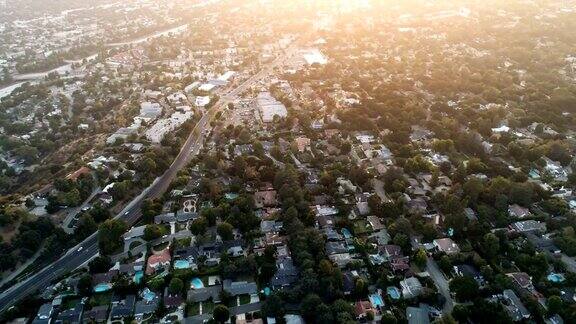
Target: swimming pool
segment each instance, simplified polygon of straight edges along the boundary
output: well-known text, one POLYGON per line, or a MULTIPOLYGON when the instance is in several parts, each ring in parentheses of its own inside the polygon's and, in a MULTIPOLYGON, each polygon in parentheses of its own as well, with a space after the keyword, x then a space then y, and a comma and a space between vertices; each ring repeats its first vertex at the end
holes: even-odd
POLYGON ((204 285, 201 279, 196 277, 191 280, 191 287, 194 289, 199 289, 204 288, 204 285))
POLYGON ((133 281, 134 283, 139 284, 142 280, 144 273, 143 275, 143 271, 136 271, 135 275, 134 273, 133 281))
POLYGON ((341 231, 345 238, 347 239, 352 237, 351 233, 348 229, 344 228, 341 231))
POLYGON ((392 299, 396 300, 400 299, 400 292, 398 288, 391 286, 392 287, 387 287, 387 293, 392 299))
POLYGON ((104 292, 110 290, 112 287, 113 286, 109 283, 100 283, 95 286, 93 290, 97 293, 104 292))
POLYGON ((550 273, 547 277, 548 281, 556 283, 559 283, 565 281, 565 279, 564 275, 556 273, 550 273))
POLYGON ((190 262, 187 260, 176 260, 174 263, 174 268, 177 269, 186 269, 190 268, 190 262))
POLYGON ((371 294, 369 297, 369 299, 373 306, 376 308, 384 306, 384 304, 383 300, 381 296, 377 294, 371 294))
POLYGON ((156 297, 156 294, 147 288, 145 288, 142 294, 142 298, 148 302, 149 302, 153 301, 156 297))

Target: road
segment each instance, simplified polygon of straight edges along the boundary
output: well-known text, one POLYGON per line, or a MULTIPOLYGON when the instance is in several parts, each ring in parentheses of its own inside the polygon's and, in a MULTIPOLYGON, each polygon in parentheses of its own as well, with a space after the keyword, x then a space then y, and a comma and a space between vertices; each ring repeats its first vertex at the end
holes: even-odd
MULTIPOLYGON (((275 60, 262 68, 259 72, 251 77, 219 99, 211 109, 204 114, 189 135, 180 152, 166 172, 156 180, 138 196, 131 201, 115 218, 123 220, 130 226, 136 224, 140 217, 140 207, 143 201, 148 198, 158 198, 166 191, 178 172, 187 165, 193 156, 199 153, 203 145, 205 131, 211 129, 210 122, 214 120, 216 114, 226 108, 227 103, 234 100, 258 81, 269 75, 278 66, 285 62, 285 60, 298 49, 295 43, 275 60)), ((12 306, 25 297, 49 286, 51 282, 63 275, 81 266, 93 258, 98 254, 98 244, 96 232, 71 250, 55 262, 5 291, 0 294, 0 312, 12 306)))
POLYGON ((442 310, 443 314, 451 314, 454 306, 454 304, 449 288, 449 284, 447 280, 440 269, 435 261, 430 257, 428 257, 427 262, 426 269, 432 279, 437 287, 439 292, 445 299, 445 303, 442 310))

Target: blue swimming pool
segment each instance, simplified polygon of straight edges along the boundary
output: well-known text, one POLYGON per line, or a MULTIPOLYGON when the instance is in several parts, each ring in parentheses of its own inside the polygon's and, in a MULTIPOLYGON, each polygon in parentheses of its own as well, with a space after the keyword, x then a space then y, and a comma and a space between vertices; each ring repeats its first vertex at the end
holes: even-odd
POLYGON ((201 279, 196 277, 191 280, 191 287, 194 289, 199 289, 204 288, 204 285, 201 279))
POLYGON ((392 299, 397 300, 401 297, 399 289, 395 287, 391 286, 392 287, 387 287, 387 293, 392 299))
POLYGON ((154 300, 156 296, 156 294, 147 288, 146 287, 142 293, 142 298, 148 302, 150 302, 154 300))
POLYGON ((556 273, 550 273, 547 277, 548 281, 556 283, 559 283, 565 281, 565 279, 564 275, 556 273))
POLYGON ((143 271, 136 271, 133 278, 133 282, 137 284, 141 283, 142 279, 144 275, 143 271))
POLYGON ((271 293, 271 289, 269 287, 265 287, 264 290, 264 292, 265 296, 269 296, 271 293))
POLYGON ((109 283, 99 283, 101 284, 97 284, 94 288, 94 292, 98 293, 107 291, 111 289, 112 287, 113 286, 109 283))
POLYGON ((190 268, 190 262, 187 260, 176 260, 174 263, 174 268, 177 269, 186 269, 190 268))
POLYGON ((379 294, 371 294, 369 297, 369 299, 373 306, 376 308, 384 306, 384 302, 382 298, 379 294))

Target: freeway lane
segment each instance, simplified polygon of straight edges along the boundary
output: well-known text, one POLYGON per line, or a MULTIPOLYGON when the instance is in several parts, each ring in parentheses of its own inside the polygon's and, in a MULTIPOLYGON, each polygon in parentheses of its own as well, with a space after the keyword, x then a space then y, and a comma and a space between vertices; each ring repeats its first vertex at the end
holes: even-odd
MULTIPOLYGON (((260 80, 273 72, 274 68, 280 65, 297 50, 296 41, 294 44, 275 60, 262 68, 259 72, 248 79, 240 85, 227 93, 208 111, 202 117, 191 132, 178 155, 165 173, 156 180, 138 196, 127 205, 115 218, 122 219, 130 226, 134 225, 140 217, 140 207, 145 198, 158 198, 166 191, 179 170, 186 166, 194 155, 198 153, 204 142, 204 132, 211 127, 210 122, 214 119, 218 112, 225 108, 228 102, 233 101, 239 95, 260 80)), ((25 297, 49 286, 54 280, 86 263, 98 254, 98 245, 96 232, 80 244, 70 250, 57 261, 0 294, 0 312, 12 306, 25 297)))

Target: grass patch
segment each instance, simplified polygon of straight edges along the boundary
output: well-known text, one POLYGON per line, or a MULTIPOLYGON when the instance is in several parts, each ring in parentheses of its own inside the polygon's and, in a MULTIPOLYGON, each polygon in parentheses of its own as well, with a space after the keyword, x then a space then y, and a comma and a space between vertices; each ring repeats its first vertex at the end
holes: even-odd
POLYGON ((192 303, 187 306, 187 310, 186 311, 187 317, 189 317, 199 315, 200 305, 200 303, 192 303))
POLYGON ((251 298, 249 294, 243 294, 239 296, 239 301, 241 306, 242 305, 249 304, 251 299, 251 298))
POLYGON ((368 224, 367 221, 363 220, 359 220, 355 222, 354 221, 353 231, 355 235, 360 235, 365 234, 369 232, 368 224))
POLYGON ((105 292, 107 293, 102 293, 93 295, 90 299, 88 303, 91 307, 109 305, 111 301, 112 293, 110 292, 105 292))
POLYGON ((211 314, 213 311, 215 306, 214 302, 210 301, 207 301, 202 303, 202 314, 211 314))
POLYGON ((134 241, 130 243, 129 248, 130 250, 135 248, 143 244, 141 243, 143 242, 138 241, 134 241))
POLYGON ((170 242, 164 242, 166 243, 162 243, 153 247, 153 250, 157 252, 159 252, 163 250, 169 246, 170 242))

